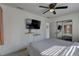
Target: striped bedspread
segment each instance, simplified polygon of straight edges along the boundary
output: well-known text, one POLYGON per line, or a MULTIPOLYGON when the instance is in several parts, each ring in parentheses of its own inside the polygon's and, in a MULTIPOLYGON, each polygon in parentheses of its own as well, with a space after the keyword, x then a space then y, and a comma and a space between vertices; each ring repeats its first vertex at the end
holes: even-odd
POLYGON ((75 46, 69 46, 71 47, 63 46, 53 46, 40 53, 41 55, 46 56, 60 56, 58 55, 67 56, 72 56, 74 54, 75 50, 77 47, 75 46))

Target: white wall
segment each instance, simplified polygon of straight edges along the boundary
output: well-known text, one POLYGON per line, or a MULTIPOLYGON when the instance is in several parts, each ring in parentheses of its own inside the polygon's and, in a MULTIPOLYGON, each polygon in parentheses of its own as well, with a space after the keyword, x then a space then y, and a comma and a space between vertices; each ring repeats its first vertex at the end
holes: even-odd
POLYGON ((24 11, 14 8, 10 7, 0 4, 1 7, 2 5, 3 11, 3 15, 4 29, 4 45, 1 45, 0 48, 0 55, 4 55, 15 51, 27 46, 28 45, 28 41, 26 40, 25 33, 26 32, 25 25, 25 19, 28 18, 32 18, 38 20, 42 21, 41 22, 41 29, 36 31, 37 30, 33 30, 37 32, 41 35, 41 39, 45 39, 46 37, 45 38, 46 34, 46 29, 45 31, 46 27, 46 25, 45 24, 47 19, 48 21, 48 19, 38 16, 34 14, 32 14, 28 12, 24 11))
POLYGON ((51 30, 50 28, 50 34, 51 38, 56 37, 55 32, 56 34, 56 21, 68 20, 72 20, 73 24, 72 27, 73 25, 72 33, 73 31, 73 41, 79 41, 79 12, 75 12, 77 13, 67 14, 63 16, 52 18, 50 21, 51 25, 50 26, 51 30))

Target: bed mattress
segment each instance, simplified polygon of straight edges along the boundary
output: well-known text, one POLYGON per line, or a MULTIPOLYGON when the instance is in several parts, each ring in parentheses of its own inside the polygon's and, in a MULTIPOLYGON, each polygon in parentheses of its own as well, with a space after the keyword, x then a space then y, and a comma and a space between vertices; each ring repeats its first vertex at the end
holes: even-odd
POLYGON ((29 54, 32 56, 41 56, 41 54, 40 53, 49 48, 52 46, 57 46, 55 45, 59 46, 57 45, 62 46, 70 46, 74 43, 72 42, 67 41, 56 39, 44 39, 46 40, 42 40, 35 42, 31 43, 28 49, 29 50, 29 54))

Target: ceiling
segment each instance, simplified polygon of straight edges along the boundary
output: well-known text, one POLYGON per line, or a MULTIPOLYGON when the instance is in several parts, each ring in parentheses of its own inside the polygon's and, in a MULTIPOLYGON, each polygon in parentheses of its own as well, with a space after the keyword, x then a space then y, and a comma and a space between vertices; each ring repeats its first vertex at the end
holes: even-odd
POLYGON ((42 14, 43 12, 47 10, 48 9, 43 8, 39 8, 40 4, 42 6, 47 6, 51 3, 6 3, 6 5, 8 5, 12 7, 16 7, 14 8, 20 7, 18 8, 32 13, 45 17, 49 17, 52 18, 58 16, 64 15, 67 14, 79 11, 79 3, 60 3, 62 4, 58 3, 57 6, 68 6, 68 9, 60 9, 56 10, 56 15, 52 14, 54 13, 48 12, 46 14, 42 14))

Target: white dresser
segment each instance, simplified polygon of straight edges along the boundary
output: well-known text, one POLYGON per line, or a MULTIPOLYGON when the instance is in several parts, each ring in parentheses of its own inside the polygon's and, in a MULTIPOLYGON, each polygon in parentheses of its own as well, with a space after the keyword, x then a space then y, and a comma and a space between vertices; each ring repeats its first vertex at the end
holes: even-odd
POLYGON ((41 35, 40 34, 30 33, 26 33, 25 37, 26 35, 26 42, 27 40, 29 44, 30 43, 32 42, 41 40, 41 35))

